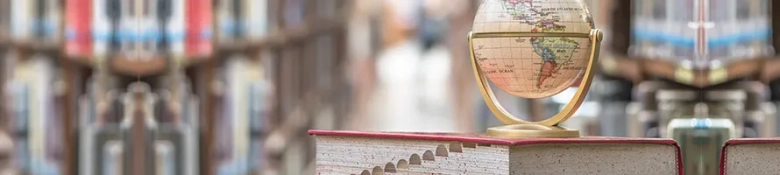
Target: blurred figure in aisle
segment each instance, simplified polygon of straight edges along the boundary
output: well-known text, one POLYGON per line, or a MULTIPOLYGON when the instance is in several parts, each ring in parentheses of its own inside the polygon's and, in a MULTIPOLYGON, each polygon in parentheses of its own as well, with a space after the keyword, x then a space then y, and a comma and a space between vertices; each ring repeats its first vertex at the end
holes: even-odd
POLYGON ((380 37, 377 31, 380 25, 381 14, 380 14, 382 6, 379 0, 362 0, 354 2, 352 14, 349 19, 348 32, 349 63, 350 67, 345 74, 354 88, 353 105, 351 109, 349 118, 346 129, 357 130, 362 130, 366 129, 368 121, 368 102, 375 86, 376 73, 375 58, 374 60, 375 53, 379 46, 377 39, 380 37))
POLYGON ((373 94, 370 102, 368 115, 373 125, 371 129, 387 131, 454 131, 455 127, 451 112, 449 80, 450 56, 444 51, 437 50, 430 52, 425 48, 438 48, 437 35, 423 35, 427 34, 437 34, 436 28, 420 28, 427 23, 422 23, 426 1, 408 0, 383 0, 384 9, 383 18, 382 49, 376 58, 377 88, 373 94), (420 32, 420 29, 432 29, 434 32, 420 32), (422 36, 421 40, 416 36, 422 36))

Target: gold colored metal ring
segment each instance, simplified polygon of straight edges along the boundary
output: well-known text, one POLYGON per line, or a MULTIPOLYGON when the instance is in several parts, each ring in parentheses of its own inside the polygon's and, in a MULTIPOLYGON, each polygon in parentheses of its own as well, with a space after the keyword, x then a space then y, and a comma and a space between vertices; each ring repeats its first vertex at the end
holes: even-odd
MULTIPOLYGON (((508 32, 486 33, 469 33, 468 40, 469 38, 470 51, 473 69, 480 91, 487 105, 491 111, 499 120, 508 125, 523 124, 536 124, 550 127, 557 126, 571 117, 583 102, 587 94, 593 78, 594 68, 598 58, 600 47, 600 43, 603 38, 602 31, 593 28, 589 34, 577 33, 543 33, 521 32, 508 32), (535 122, 525 121, 513 116, 504 109, 497 100, 489 86, 487 78, 480 69, 474 54, 473 43, 474 38, 516 37, 535 37, 579 37, 584 38, 586 37, 591 39, 591 53, 589 61, 578 89, 571 101, 565 106, 561 112, 545 120, 535 122)), ((489 132, 500 132, 504 129, 494 129, 489 132)))
POLYGON ((535 124, 515 124, 489 128, 487 131, 488 135, 507 138, 570 138, 579 137, 579 131, 556 126, 547 126, 535 124))

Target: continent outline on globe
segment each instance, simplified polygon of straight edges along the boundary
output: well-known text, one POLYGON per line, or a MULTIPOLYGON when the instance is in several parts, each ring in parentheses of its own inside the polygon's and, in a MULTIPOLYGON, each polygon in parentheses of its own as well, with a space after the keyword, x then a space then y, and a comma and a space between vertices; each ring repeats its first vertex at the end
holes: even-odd
MULTIPOLYGON (((503 38, 474 38, 474 55, 480 67, 495 86, 513 95, 528 98, 542 98, 551 96, 561 92, 571 86, 583 74, 589 54, 580 50, 590 50, 590 40, 586 37, 549 37, 541 36, 519 37, 513 39, 503 38), (530 50, 534 55, 528 55, 530 50)), ((478 11, 474 24, 474 33, 530 32, 543 34, 550 33, 577 33, 588 34, 594 26, 586 7, 584 3, 562 0, 486 0, 478 11)))

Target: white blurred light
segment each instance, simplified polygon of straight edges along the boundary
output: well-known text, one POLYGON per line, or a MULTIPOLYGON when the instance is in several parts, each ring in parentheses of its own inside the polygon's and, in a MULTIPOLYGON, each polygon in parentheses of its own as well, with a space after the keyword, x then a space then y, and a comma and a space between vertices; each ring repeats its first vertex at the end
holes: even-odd
POLYGON ((578 88, 569 88, 560 93, 551 97, 552 101, 556 103, 563 104, 567 104, 573 98, 576 93, 578 88))
POLYGON ((410 29, 416 28, 418 23, 418 19, 420 11, 420 6, 423 4, 418 0, 385 0, 385 4, 390 6, 390 9, 395 13, 393 13, 396 17, 398 24, 405 28, 410 29))

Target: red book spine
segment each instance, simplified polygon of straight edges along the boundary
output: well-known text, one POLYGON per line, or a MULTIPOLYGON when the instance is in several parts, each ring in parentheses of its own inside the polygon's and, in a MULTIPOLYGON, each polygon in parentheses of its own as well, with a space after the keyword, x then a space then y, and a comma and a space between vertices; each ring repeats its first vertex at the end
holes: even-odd
POLYGON ((92 16, 92 0, 66 0, 66 38, 65 49, 67 54, 73 56, 87 56, 91 54, 92 50, 91 28, 92 16))
POLYGON ((197 56, 209 56, 212 52, 212 12, 212 7, 211 0, 190 0, 186 2, 186 23, 187 28, 185 48, 186 55, 190 57, 197 56))

